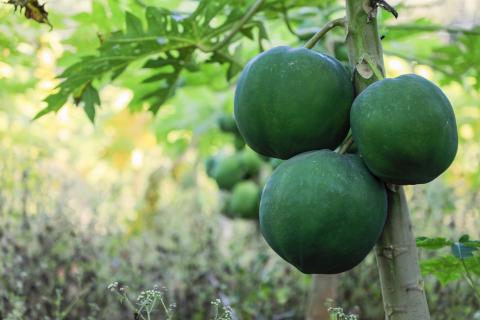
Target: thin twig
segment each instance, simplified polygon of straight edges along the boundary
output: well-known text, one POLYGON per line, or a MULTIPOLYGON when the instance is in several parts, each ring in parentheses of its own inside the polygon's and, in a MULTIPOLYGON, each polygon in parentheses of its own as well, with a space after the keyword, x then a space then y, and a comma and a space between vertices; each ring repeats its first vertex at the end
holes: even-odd
POLYGON ((388 56, 394 56, 401 59, 418 65, 422 65, 427 66, 450 77, 455 76, 452 72, 447 70, 440 67, 436 64, 430 61, 428 61, 418 57, 414 57, 406 55, 405 54, 387 50, 384 50, 384 54, 388 56))
POLYGON ((266 0, 257 0, 242 18, 231 30, 223 39, 211 47, 200 45, 196 45, 199 49, 205 52, 211 52, 216 51, 227 45, 230 41, 241 29, 255 14, 263 4, 266 0))
POLYGON ((459 248, 460 255, 460 259, 463 267, 465 271, 465 273, 464 275, 468 284, 471 288, 473 290, 474 294, 478 301, 480 301, 480 293, 475 284, 468 268, 462 255, 461 248, 459 248))
POLYGON ((430 8, 435 7, 441 4, 445 3, 446 0, 437 0, 429 3, 405 5, 401 5, 401 9, 411 9, 426 8, 430 8))
POLYGON ((323 27, 306 43, 304 47, 308 49, 312 49, 319 40, 328 33, 328 32, 336 27, 345 27, 345 23, 346 23, 345 17, 343 17, 331 21, 329 22, 323 27))
POLYGON ((434 32, 443 31, 451 33, 461 33, 469 35, 476 35, 480 36, 480 30, 472 29, 471 30, 458 27, 452 27, 437 25, 426 25, 404 24, 400 24, 398 25, 386 25, 385 28, 390 31, 401 30, 399 31, 410 30, 415 31, 434 32))
POLYGON ((289 32, 293 34, 295 36, 299 38, 301 38, 301 35, 295 31, 291 23, 288 15, 288 11, 283 2, 282 5, 282 14, 284 21, 285 24, 289 32))
POLYGON ((227 60, 241 69, 242 69, 245 67, 244 64, 228 54, 225 53, 220 51, 217 51, 216 54, 217 54, 223 58, 227 60))

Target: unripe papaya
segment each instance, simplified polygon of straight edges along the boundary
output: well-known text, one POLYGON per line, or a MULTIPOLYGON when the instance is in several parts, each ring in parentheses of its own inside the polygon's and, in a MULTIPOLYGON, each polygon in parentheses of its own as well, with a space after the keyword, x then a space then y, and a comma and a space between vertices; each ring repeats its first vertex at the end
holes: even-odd
POLYGON ((440 88, 426 79, 414 74, 409 74, 393 79, 385 79, 372 84, 356 98, 351 111, 351 122, 353 138, 365 163, 372 173, 389 183, 402 185, 426 183, 436 178, 448 168, 453 161, 457 151, 458 141, 455 117, 451 104, 440 88))
POLYGON ((339 61, 332 57, 303 48, 294 49, 283 46, 274 48, 259 55, 248 63, 238 81, 234 102, 234 114, 240 132, 248 145, 254 150, 262 155, 283 159, 287 159, 301 152, 327 148, 335 149, 345 137, 349 128, 349 113, 354 97, 354 90, 349 73, 339 61))
POLYGON ((334 53, 336 58, 340 61, 348 62, 349 60, 348 53, 348 49, 346 43, 342 42, 338 42, 334 44, 334 53))
POLYGON ((249 176, 256 176, 260 172, 263 161, 258 154, 249 148, 245 148, 241 153, 242 160, 246 170, 249 176))
POLYGON ((238 133, 234 135, 234 146, 236 150, 242 150, 245 146, 245 142, 241 136, 240 133, 238 133))
POLYGON ((234 188, 228 206, 228 211, 232 217, 236 217, 248 219, 254 219, 258 218, 258 213, 260 198, 260 189, 257 184, 251 181, 244 181, 237 184, 234 188))
POLYGON ((212 178, 214 177, 213 174, 218 161, 218 155, 216 156, 210 156, 205 162, 205 167, 207 175, 212 178))
POLYGON ((230 190, 247 175, 247 171, 240 155, 235 153, 234 155, 226 156, 219 159, 216 164, 213 170, 212 174, 218 185, 220 189, 230 190))
POLYGON ((328 150, 320 150, 301 154, 283 162, 273 173, 263 190, 260 207, 260 225, 262 234, 275 252, 304 273, 329 274, 341 273, 354 267, 362 261, 374 246, 383 229, 387 213, 387 194, 383 183, 371 174, 357 155, 340 155, 328 150))
POLYGON ((283 160, 275 158, 271 158, 270 163, 273 169, 276 169, 283 161, 283 160))
POLYGON ((233 115, 228 114, 224 113, 225 114, 220 115, 217 121, 219 126, 220 130, 226 133, 231 133, 238 134, 238 130, 237 125, 233 116, 233 115))

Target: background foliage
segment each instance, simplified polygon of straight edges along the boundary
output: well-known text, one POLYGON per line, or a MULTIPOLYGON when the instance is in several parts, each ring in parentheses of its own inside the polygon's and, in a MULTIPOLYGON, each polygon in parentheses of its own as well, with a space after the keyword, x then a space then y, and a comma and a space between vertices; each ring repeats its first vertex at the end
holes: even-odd
MULTIPOLYGON (((242 66, 260 50, 282 44, 299 46, 321 25, 344 14, 341 1, 292 1, 269 0, 229 39, 229 31, 237 27, 254 1, 163 1, 105 0, 78 2, 63 0, 46 6, 53 29, 25 19, 8 5, 0 5, 0 173, 0 319, 104 319, 133 318, 133 310, 117 298, 127 293, 136 308, 139 292, 158 286, 162 300, 178 319, 218 318, 216 300, 232 310, 235 319, 301 319, 305 312, 310 279, 282 262, 262 240, 254 223, 223 218, 220 213, 219 192, 205 173, 204 158, 221 150, 232 150, 233 138, 218 131, 216 120, 219 115, 233 110, 233 87, 242 66), (112 292, 107 286, 118 281, 112 292)), ((480 83, 480 39, 479 35, 480 7, 476 1, 466 1, 406 2, 395 3, 401 15, 399 21, 384 13, 380 15, 388 76, 414 72, 440 83, 455 107, 460 136, 460 148, 456 161, 447 172, 433 183, 407 189, 418 241, 433 319, 480 319, 478 243, 480 189, 480 111, 478 107, 480 83)), ((365 319, 381 319, 383 314, 374 258, 370 256, 361 266, 340 276, 337 304, 365 319)), ((344 59, 342 30, 336 30, 315 48, 344 59)), ((167 311, 156 307, 155 316, 164 319, 167 311)))

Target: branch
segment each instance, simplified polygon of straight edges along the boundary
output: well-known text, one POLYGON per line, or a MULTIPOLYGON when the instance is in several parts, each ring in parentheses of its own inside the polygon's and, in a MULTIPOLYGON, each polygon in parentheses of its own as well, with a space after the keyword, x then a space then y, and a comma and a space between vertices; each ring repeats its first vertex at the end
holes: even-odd
POLYGON ((319 40, 328 33, 328 32, 336 27, 345 27, 346 20, 345 17, 341 17, 343 18, 336 19, 329 22, 323 27, 305 44, 305 48, 310 49, 312 49, 319 40))
POLYGON ((445 0, 437 0, 429 3, 420 4, 402 5, 401 8, 404 9, 409 9, 426 8, 430 8, 435 7, 445 2, 445 0))
POLYGON ((475 29, 470 30, 458 27, 452 27, 437 25, 424 25, 406 24, 401 25, 386 25, 385 27, 390 31, 400 30, 402 31, 406 30, 432 32, 443 31, 451 33, 461 33, 471 35, 476 35, 480 36, 480 30, 473 30, 475 29))
POLYGON ((473 290, 474 294, 478 301, 480 301, 480 292, 476 285, 466 264, 463 256, 461 250, 460 251, 460 258, 465 274, 464 276, 468 284, 471 288, 473 290))
POLYGON ((228 54, 225 53, 221 51, 217 51, 216 53, 233 64, 234 64, 241 69, 242 69, 246 66, 244 64, 228 54))
POLYGON ((434 63, 430 61, 425 60, 421 58, 409 56, 408 55, 392 51, 386 50, 385 49, 384 53, 389 56, 394 56, 406 61, 420 65, 428 66, 429 67, 448 76, 453 77, 454 75, 453 73, 440 67, 434 63))
POLYGON ((257 0, 242 18, 225 37, 222 41, 220 41, 211 47, 206 47, 202 45, 196 45, 200 50, 206 52, 213 52, 218 50, 227 45, 230 41, 240 30, 255 14, 263 4, 266 0, 257 0))
POLYGON ((295 36, 299 38, 301 38, 301 35, 295 31, 291 23, 288 15, 288 11, 283 2, 282 5, 282 14, 284 21, 285 24, 289 32, 293 34, 295 36))

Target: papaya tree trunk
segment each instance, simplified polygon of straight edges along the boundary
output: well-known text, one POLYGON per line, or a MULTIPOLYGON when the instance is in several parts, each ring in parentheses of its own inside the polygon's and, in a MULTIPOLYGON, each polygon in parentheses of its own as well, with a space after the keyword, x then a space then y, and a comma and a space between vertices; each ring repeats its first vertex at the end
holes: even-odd
POLYGON ((309 301, 306 318, 308 320, 324 320, 329 319, 328 309, 326 305, 327 301, 335 301, 337 297, 337 289, 338 275, 322 275, 318 274, 313 276, 311 290, 309 296, 309 301))
MULTIPOLYGON (((375 248, 381 286, 386 320, 429 320, 430 316, 419 268, 418 257, 407 204, 403 188, 393 185, 388 192, 389 209, 387 221, 382 235, 375 248)), ((354 81, 357 94, 384 75, 384 68, 382 48, 376 20, 377 9, 372 7, 372 3, 377 2, 370 0, 346 0, 347 16, 347 41, 350 65, 354 68, 354 81)))

